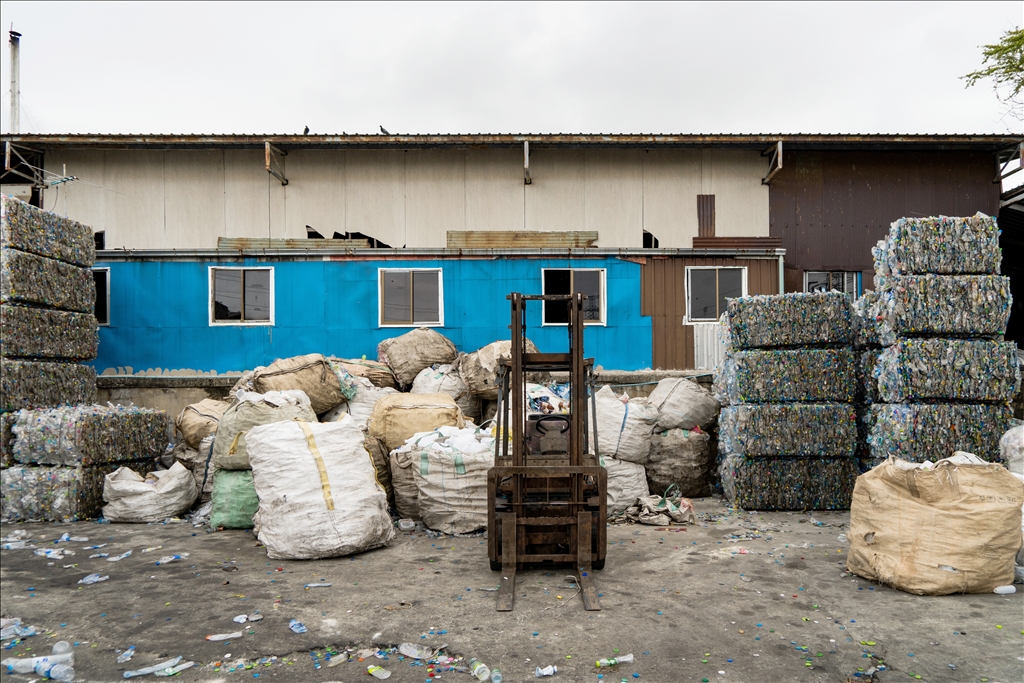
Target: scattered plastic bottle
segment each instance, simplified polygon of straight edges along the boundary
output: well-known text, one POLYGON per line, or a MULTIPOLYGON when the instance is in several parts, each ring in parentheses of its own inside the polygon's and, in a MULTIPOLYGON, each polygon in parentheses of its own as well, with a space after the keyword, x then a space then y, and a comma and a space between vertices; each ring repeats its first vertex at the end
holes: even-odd
POLYGON ((401 654, 414 659, 430 659, 433 655, 433 649, 425 645, 421 645, 407 642, 399 645, 398 649, 401 654))
POLYGON ((615 666, 622 663, 630 663, 634 662, 634 655, 631 653, 624 656, 615 658, 602 658, 596 662, 596 666, 599 668, 615 666))
POLYGON ((491 672, 490 678, 492 683, 503 683, 503 675, 500 669, 495 668, 491 672))
POLYGON ((538 678, 543 677, 554 676, 557 672, 557 666, 551 665, 541 668, 540 666, 536 667, 535 676, 538 678))
POLYGON ((29 541, 21 540, 2 544, 2 548, 5 550, 22 549, 29 547, 29 541))
POLYGON ((189 553, 182 553, 168 556, 164 556, 159 559, 156 563, 157 566, 164 565, 177 561, 189 556, 189 553))
POLYGON ((491 671, 487 665, 475 658, 471 658, 469 661, 469 667, 472 674, 480 681, 485 681, 490 677, 491 671))
POLYGON ((88 585, 93 584, 104 581, 109 579, 109 576, 102 576, 98 573, 87 575, 87 576, 78 581, 79 584, 83 584, 88 585))
POLYGON ((121 653, 117 658, 117 663, 123 663, 127 662, 134 656, 135 652, 135 646, 133 645, 128 648, 121 653))
POLYGON ((994 589, 993 593, 1002 595, 1009 594, 1013 594, 1016 592, 1016 588, 1012 585, 1006 585, 1002 586, 999 586, 994 589))
POLYGON ((74 654, 72 651, 48 656, 43 656, 31 658, 10 658, 0 661, 0 666, 4 667, 8 673, 20 673, 25 674, 34 673, 38 665, 43 664, 47 664, 51 665, 59 663, 73 666, 74 660, 74 654))
POLYGON ((388 670, 376 665, 368 665, 367 672, 374 677, 381 680, 389 678, 391 676, 391 672, 388 670))
POLYGON ((52 664, 46 663, 41 663, 35 667, 35 673, 48 679, 66 682, 74 681, 75 676, 75 671, 73 667, 67 664, 61 663, 52 664))
POLYGON ((52 647, 51 651, 53 655, 58 655, 67 653, 72 650, 72 646, 70 642, 61 640, 55 643, 52 647))
POLYGON ((293 632, 298 633, 304 633, 308 631, 307 627, 296 619, 291 619, 289 623, 289 627, 293 632))

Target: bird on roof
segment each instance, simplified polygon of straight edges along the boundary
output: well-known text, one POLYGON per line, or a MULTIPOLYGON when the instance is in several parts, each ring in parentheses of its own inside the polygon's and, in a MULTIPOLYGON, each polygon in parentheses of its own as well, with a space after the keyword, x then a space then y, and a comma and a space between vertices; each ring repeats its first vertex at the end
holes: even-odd
POLYGON ((380 126, 380 130, 382 134, 386 135, 390 135, 390 133, 382 126, 380 126))
POLYGON ((304 128, 303 135, 308 135, 310 130, 308 126, 305 126, 304 128))

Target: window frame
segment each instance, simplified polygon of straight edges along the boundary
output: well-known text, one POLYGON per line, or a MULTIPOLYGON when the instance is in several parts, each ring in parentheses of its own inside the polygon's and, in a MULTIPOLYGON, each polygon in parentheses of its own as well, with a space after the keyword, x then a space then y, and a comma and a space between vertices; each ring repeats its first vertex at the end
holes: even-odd
MULTIPOLYGON (((275 271, 274 266, 208 266, 208 326, 267 327, 275 326, 276 314, 275 306, 276 302, 275 271), (258 320, 252 321, 242 320, 238 321, 232 320, 216 320, 214 316, 215 312, 215 271, 221 270, 258 271, 269 271, 269 320, 258 320)), ((244 308, 244 273, 241 295, 244 308)))
POLYGON ((378 268, 377 281, 378 305, 378 328, 409 328, 432 327, 443 328, 445 316, 443 267, 383 268, 378 268), (438 304, 439 320, 435 322, 385 322, 383 317, 384 305, 384 288, 383 275, 390 272, 436 272, 438 280, 438 304))
MULTIPOLYGON (((111 326, 110 289, 110 267, 92 267, 91 269, 93 273, 100 272, 105 272, 106 288, 106 302, 107 322, 100 322, 97 317, 97 326, 106 327, 111 326)), ((93 314, 95 318, 95 306, 94 308, 93 314)))
MULTIPOLYGON (((600 273, 601 320, 597 321, 588 320, 584 320, 584 326, 595 326, 604 327, 608 326, 607 303, 607 267, 588 268, 566 267, 542 267, 541 272, 541 288, 542 294, 547 294, 545 287, 545 274, 549 271, 588 271, 592 272, 596 271, 600 273)), ((546 308, 547 302, 543 302, 541 319, 542 327, 565 327, 569 323, 550 323, 546 322, 546 308)))
POLYGON ((696 270, 721 270, 725 269, 741 271, 742 292, 741 296, 749 296, 748 281, 748 267, 736 265, 721 266, 685 266, 685 291, 686 313, 681 324, 685 325, 717 324, 720 318, 710 319, 695 319, 691 317, 691 281, 690 272, 696 270))
MULTIPOLYGON (((845 287, 845 276, 849 274, 856 274, 856 283, 854 292, 850 292, 844 291, 843 293, 847 294, 854 298, 861 296, 864 290, 863 285, 863 271, 823 271, 803 270, 803 293, 809 293, 808 285, 810 275, 815 274, 823 274, 828 275, 830 282, 832 274, 838 273, 842 273, 844 277, 844 289, 845 287)), ((833 291, 831 288, 825 291, 833 291)))

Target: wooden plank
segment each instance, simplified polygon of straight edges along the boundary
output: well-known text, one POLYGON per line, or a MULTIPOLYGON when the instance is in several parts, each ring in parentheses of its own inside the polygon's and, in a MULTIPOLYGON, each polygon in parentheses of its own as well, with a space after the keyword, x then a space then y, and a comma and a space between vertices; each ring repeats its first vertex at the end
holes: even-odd
POLYGON ((339 248, 344 249, 369 248, 369 241, 365 239, 302 239, 280 238, 242 238, 218 237, 218 249, 242 250, 265 249, 293 249, 310 250, 339 248))
POLYGON ((519 231, 475 230, 461 231, 449 230, 447 234, 447 248, 452 249, 524 248, 579 248, 594 247, 599 235, 597 231, 519 231))
POLYGON ((698 231, 699 237, 714 237, 715 233, 715 194, 697 194, 698 231))
POLYGON ((694 236, 692 240, 692 248, 697 249, 773 249, 782 247, 782 238, 767 236, 763 237, 749 236, 694 236))
POLYGON ((601 608, 596 587, 592 577, 591 562, 592 551, 591 547, 592 539, 592 516, 590 512, 580 512, 578 525, 578 558, 577 562, 582 599, 586 611, 600 611, 601 608))
POLYGON ((517 559, 516 551, 518 532, 515 513, 501 513, 500 517, 502 532, 502 560, 501 579, 497 596, 496 611, 509 611, 513 610, 517 559))

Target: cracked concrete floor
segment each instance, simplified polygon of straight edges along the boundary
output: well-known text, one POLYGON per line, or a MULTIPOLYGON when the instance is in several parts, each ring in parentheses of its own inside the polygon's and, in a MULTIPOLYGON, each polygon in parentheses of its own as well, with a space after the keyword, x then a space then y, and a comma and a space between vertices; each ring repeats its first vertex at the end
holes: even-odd
MULTIPOLYGON (((476 657, 503 670, 507 682, 534 680, 535 666, 557 665, 556 679, 571 681, 847 681, 881 661, 887 668, 875 680, 1024 682, 1024 593, 928 597, 906 594, 845 574, 847 513, 732 512, 718 497, 695 501, 700 523, 671 529, 624 525, 610 527, 607 569, 595 573, 603 610, 588 613, 565 579, 567 568, 531 569, 519 572, 514 612, 494 611, 496 574, 489 569, 484 538, 400 534, 389 547, 350 557, 318 561, 271 561, 249 531, 207 533, 190 525, 4 524, 3 536, 24 528, 41 547, 71 549, 76 555, 54 560, 34 555, 32 550, 3 550, 0 566, 0 611, 45 631, 2 652, 4 657, 45 654, 58 638, 75 643, 77 681, 121 681, 123 673, 179 655, 198 664, 178 677, 198 681, 364 681, 369 662, 386 666, 395 682, 474 680, 461 673, 429 673, 396 656, 315 669, 310 651, 322 658, 327 646, 341 651, 409 642, 448 646, 448 653, 476 657), (595 659, 634 653, 635 663, 598 671, 595 659), (231 618, 258 611, 265 618, 240 628, 231 618), (111 577, 100 584, 79 585, 78 580, 95 571, 111 577), (127 665, 116 663, 117 652, 134 644, 137 653, 127 665), (204 637, 238 630, 243 637, 213 643, 204 637), (159 556, 189 552, 184 560, 157 567, 159 556), (102 551, 113 557, 129 550, 134 554, 117 562, 88 556, 102 551), (65 532, 90 541, 52 544, 65 532), (289 631, 290 618, 306 624, 307 634, 289 631), (229 668, 275 656, 268 666, 229 668), (308 583, 332 583, 330 587, 305 588, 308 583), (106 543, 99 551, 82 548, 106 543)), ((37 676, 9 675, 7 680, 31 680, 37 676)))

